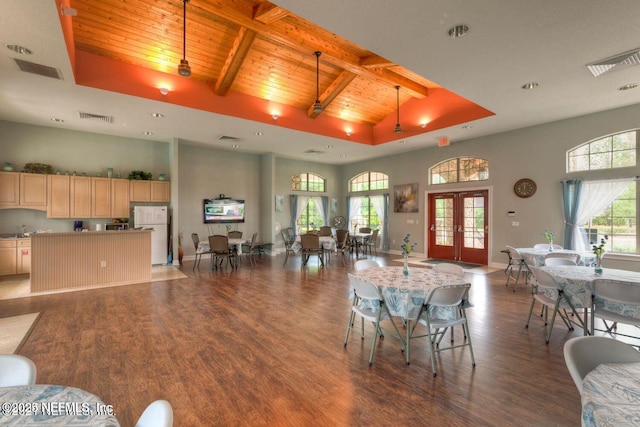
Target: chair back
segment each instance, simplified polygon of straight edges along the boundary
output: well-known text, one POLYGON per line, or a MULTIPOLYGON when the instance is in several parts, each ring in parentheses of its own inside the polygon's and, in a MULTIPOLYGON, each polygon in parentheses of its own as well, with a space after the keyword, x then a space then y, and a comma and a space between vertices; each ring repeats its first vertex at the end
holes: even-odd
POLYGON ((459 284, 457 285, 445 285, 434 288, 430 291, 425 300, 425 305, 437 306, 441 307, 450 306, 460 306, 462 302, 465 299, 471 284, 459 284))
POLYGON ((549 246, 553 246, 551 247, 555 250, 562 250, 563 248, 563 246, 556 244, 542 243, 538 243, 533 246, 533 249, 540 250, 548 250, 549 246))
POLYGON ((545 266, 569 265, 571 265, 575 266, 578 264, 573 260, 568 258, 556 257, 551 257, 549 258, 545 258, 544 263, 545 266))
POLYGON ((520 262, 524 259, 522 257, 520 254, 514 247, 510 246, 507 245, 506 247, 512 260, 520 262))
POLYGON ((252 248, 254 247, 257 241, 258 236, 258 232, 254 232, 252 236, 250 244, 252 248))
POLYGON ((243 233, 242 231, 232 230, 234 231, 229 231, 227 234, 229 239, 230 238, 238 239, 242 238, 243 233))
MULTIPOLYGON (((577 253, 568 253, 550 252, 545 255, 545 265, 578 265, 580 261, 581 256, 577 253), (547 259, 566 259, 571 260, 574 264, 562 264, 562 260, 558 263, 554 264, 547 264, 547 259)), ((553 263, 554 261, 550 261, 553 263)))
POLYGON ((368 259, 362 259, 364 260, 359 260, 355 262, 354 267, 356 271, 360 271, 365 270, 371 268, 379 267, 379 265, 376 261, 368 259))
POLYGON ((371 228, 367 227, 361 227, 360 229, 359 227, 359 232, 362 233, 371 233, 371 228))
POLYGON ((284 230, 287 237, 287 241, 293 243, 295 240, 296 234, 295 236, 295 231, 293 228, 289 227, 284 230))
POLYGON ((460 266, 455 264, 449 263, 440 263, 434 265, 433 270, 437 272, 452 274, 457 275, 464 278, 464 269, 460 266))
POLYGON ((640 306, 640 288, 637 284, 623 283, 614 280, 600 279, 596 279, 594 282, 594 294, 595 298, 605 300, 613 303, 640 306))
POLYGON ((173 411, 170 403, 165 400, 156 400, 147 406, 147 407, 143 412, 134 427, 173 427, 173 411))
POLYGON ((332 227, 328 226, 321 226, 318 234, 320 236, 331 236, 332 234, 332 227))
POLYGON ((303 250, 308 249, 313 249, 317 250, 320 246, 319 237, 317 234, 308 233, 300 236, 301 241, 300 242, 303 250))
POLYGON ((340 229, 336 231, 337 238, 336 236, 337 246, 338 249, 342 249, 348 247, 349 232, 346 230, 340 229))
POLYGON ((362 299, 369 300, 383 300, 378 289, 375 285, 363 279, 348 273, 350 286, 354 291, 356 296, 362 299))
POLYGON ((36 383, 37 369, 34 363, 28 358, 20 355, 10 354, 0 355, 0 387, 6 387, 28 385, 32 385, 36 383))
POLYGON ((621 341, 607 337, 597 336, 583 336, 571 338, 565 343, 563 351, 565 362, 572 378, 579 392, 582 393, 583 387, 582 383, 585 376, 599 365, 605 363, 635 363, 640 362, 640 352, 630 345, 621 341))
POLYGON ((555 278, 550 274, 545 271, 541 270, 537 268, 531 268, 531 273, 532 273, 538 287, 539 288, 554 290, 558 290, 561 289, 555 278))
POLYGON ((215 253, 228 253, 229 251, 228 240, 228 236, 222 235, 213 235, 208 237, 211 251, 215 253))
POLYGON ((196 252, 197 252, 199 244, 199 237, 197 233, 192 233, 191 235, 194 245, 196 252))
POLYGON ((379 230, 377 229, 375 229, 367 240, 372 244, 376 244, 379 232, 379 230))

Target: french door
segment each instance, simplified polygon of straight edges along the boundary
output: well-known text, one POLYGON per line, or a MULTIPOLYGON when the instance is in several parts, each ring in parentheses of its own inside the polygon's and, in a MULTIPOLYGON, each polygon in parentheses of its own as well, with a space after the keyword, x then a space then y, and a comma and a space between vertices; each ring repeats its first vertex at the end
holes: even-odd
POLYGON ((428 257, 433 258, 465 262, 486 265, 488 258, 488 190, 480 190, 476 191, 437 193, 431 193, 428 197, 428 257))

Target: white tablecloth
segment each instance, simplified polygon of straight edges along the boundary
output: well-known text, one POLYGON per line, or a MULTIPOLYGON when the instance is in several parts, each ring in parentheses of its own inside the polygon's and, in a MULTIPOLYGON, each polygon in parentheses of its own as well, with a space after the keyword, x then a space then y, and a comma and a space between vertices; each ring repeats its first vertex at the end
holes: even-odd
MULTIPOLYGON (((518 248, 516 249, 525 260, 528 266, 535 267, 544 265, 545 256, 550 253, 548 250, 529 248, 518 248)), ((583 265, 590 266, 595 264, 595 256, 592 252, 576 251, 563 249, 559 250, 555 249, 553 253, 562 253, 579 254, 580 258, 579 265, 583 265)))
POLYGON ((624 364, 601 364, 586 375, 583 381, 582 406, 582 420, 583 426, 635 426, 640 425, 640 363, 628 363, 624 364))
MULTIPOLYGON (((246 243, 250 245, 251 239, 235 238, 228 239, 228 244, 230 248, 233 247, 235 248, 238 255, 242 255, 242 244, 246 243)), ((199 241, 198 248, 198 252, 210 252, 210 245, 208 241, 199 241)))
POLYGON ((37 384, 28 386, 6 387, 0 387, 0 401, 2 405, 0 412, 0 426, 84 426, 116 427, 120 425, 113 414, 117 410, 105 404, 97 396, 80 389, 66 386, 37 384))
MULTIPOLYGON (((331 236, 319 236, 319 241, 322 246, 324 250, 336 252, 337 251, 337 247, 335 239, 331 236)), ((294 253, 298 253, 301 249, 301 242, 300 235, 296 236, 296 237, 292 246, 294 253)))

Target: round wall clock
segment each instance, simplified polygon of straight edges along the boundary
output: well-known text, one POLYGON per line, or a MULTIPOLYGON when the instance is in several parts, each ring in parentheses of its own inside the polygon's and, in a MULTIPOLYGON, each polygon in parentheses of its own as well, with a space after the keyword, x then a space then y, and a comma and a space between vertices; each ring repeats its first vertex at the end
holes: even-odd
POLYGON ((530 197, 534 195, 537 189, 537 185, 532 179, 524 178, 517 181, 514 186, 514 191, 517 196, 522 198, 526 198, 530 197))
POLYGON ((346 219, 342 216, 336 216, 334 219, 334 227, 337 229, 344 229, 346 226, 346 219))

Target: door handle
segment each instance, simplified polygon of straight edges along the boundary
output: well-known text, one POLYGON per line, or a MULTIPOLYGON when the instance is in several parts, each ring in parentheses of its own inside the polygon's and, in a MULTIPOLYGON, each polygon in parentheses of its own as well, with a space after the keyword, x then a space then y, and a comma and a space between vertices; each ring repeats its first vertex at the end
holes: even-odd
POLYGON ((435 226, 433 223, 430 227, 430 231, 435 231, 435 226))

